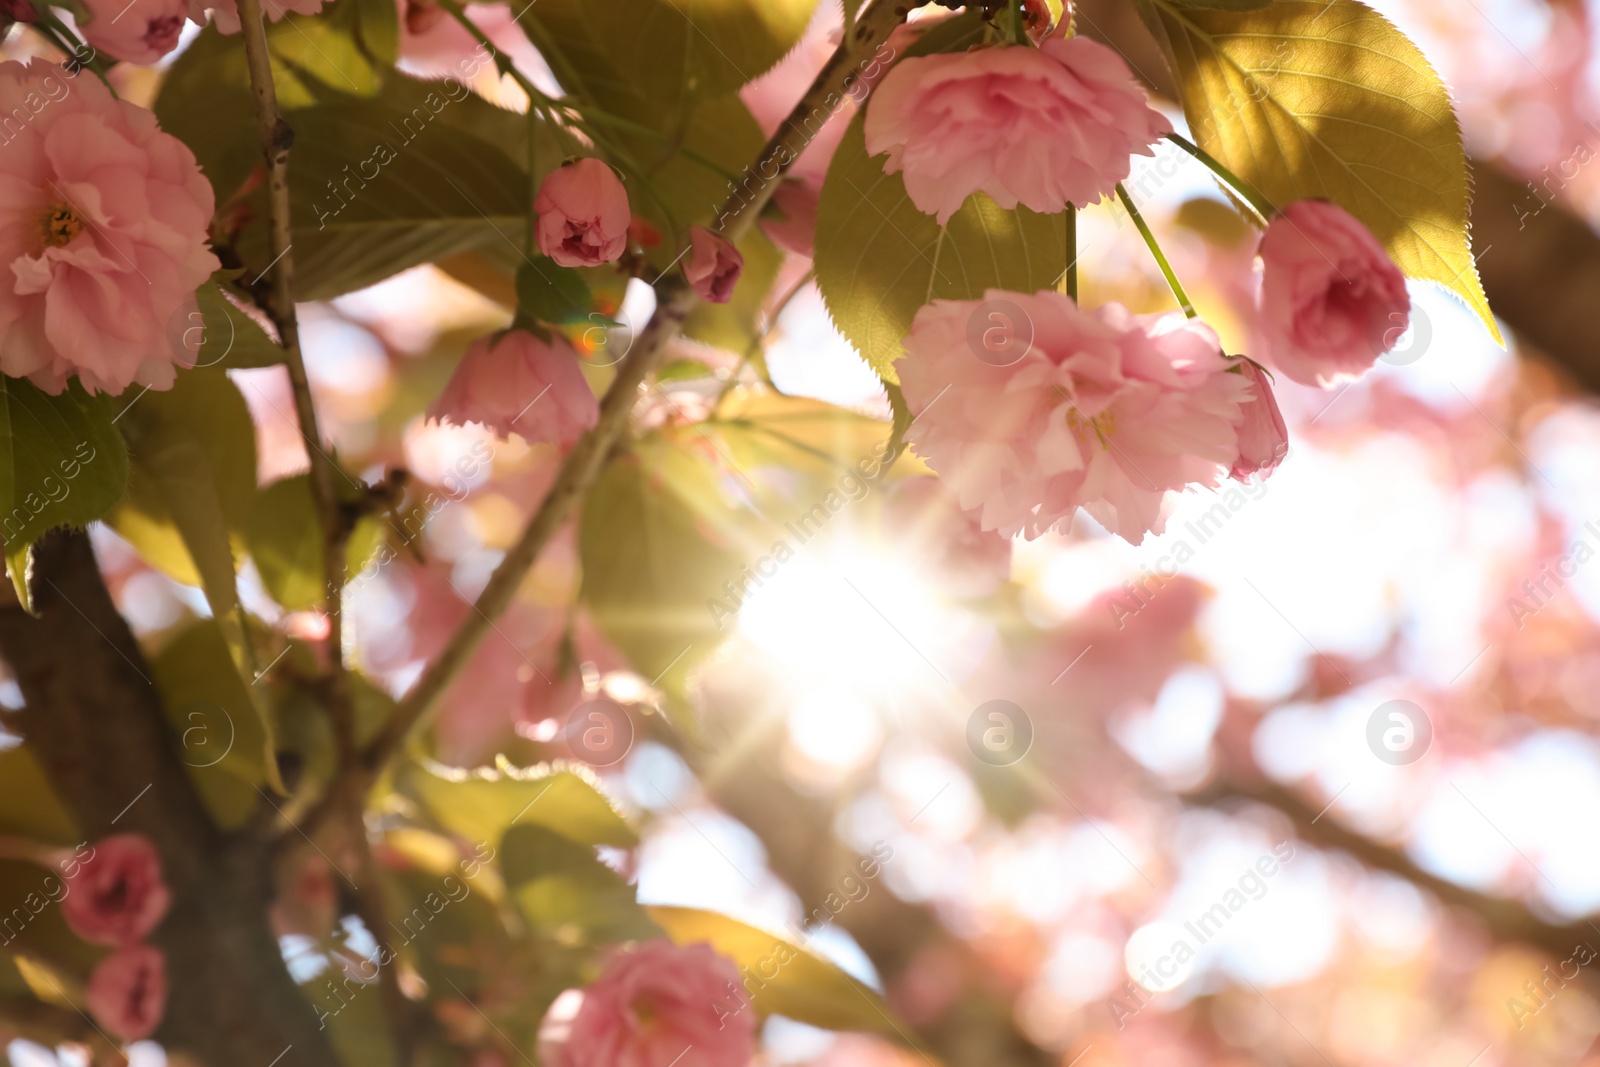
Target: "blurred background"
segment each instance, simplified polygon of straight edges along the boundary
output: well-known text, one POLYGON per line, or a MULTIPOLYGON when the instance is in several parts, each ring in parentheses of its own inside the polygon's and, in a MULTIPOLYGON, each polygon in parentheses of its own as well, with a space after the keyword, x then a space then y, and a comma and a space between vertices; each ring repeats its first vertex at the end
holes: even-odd
MULTIPOLYGON (((761 573, 728 569, 733 591, 691 624, 724 638, 688 676, 692 725, 665 714, 655 680, 636 675, 574 604, 577 546, 558 539, 447 700, 434 743, 445 763, 541 759, 579 703, 596 700, 614 731, 590 760, 646 828, 644 846, 614 862, 638 881, 641 902, 704 906, 795 935, 880 991, 937 1054, 1081 1067, 1347 1063, 1475 1067, 1600 1064, 1600 745, 1600 413, 1589 390, 1600 384, 1600 167, 1600 13, 1572 0, 1372 0, 1428 53, 1455 95, 1478 188, 1473 243, 1509 343, 1505 351, 1442 289, 1415 285, 1412 329, 1368 377, 1337 391, 1278 384, 1293 451, 1269 482, 1184 497, 1165 534, 1132 548, 1081 515, 1071 533, 1007 546, 978 533, 917 473, 862 490, 804 541, 780 528, 807 508, 773 516, 795 556, 761 573)), ((429 506, 417 546, 355 583, 346 640, 365 671, 401 693, 463 615, 554 474, 552 454, 479 431, 424 424, 422 412, 471 338, 507 322, 504 305, 430 266, 302 312, 306 357, 329 434, 371 481, 402 465, 429 506)), ((1166 146, 1127 182, 1202 311, 1233 351, 1245 351, 1254 239, 1195 162, 1166 146)), ((832 328, 813 286, 769 299, 765 363, 777 388, 887 418, 878 381, 832 328)), ((1105 205, 1081 218, 1083 301, 1170 308, 1162 280, 1122 212, 1105 205)), ((113 531, 97 527, 94 545, 136 633, 152 641, 206 611, 202 594, 147 567, 113 531)), ((263 483, 305 468, 285 374, 275 368, 233 372, 255 418, 263 483)), ((774 1018, 763 1033, 768 1062, 852 1067, 922 1059, 879 1038, 831 1034, 774 1018)), ((688 439, 740 360, 686 340, 675 355, 713 373, 665 382, 642 419, 688 439)), ((247 571, 240 586, 251 610, 304 637, 326 625, 313 613, 284 615, 247 571)), ((1083 5, 1079 31, 1119 39, 1132 15, 1118 2, 1083 5)), ((627 327, 584 334, 598 384, 627 327)), ((642 324, 651 307, 645 288, 620 294, 619 321, 642 324)), ((7 1052, 18 1066, 55 1062, 55 1053, 18 1041, 7 1052)), ((150 98, 160 72, 128 70, 127 96, 150 98)), ((728 460, 726 492, 764 473, 728 460)), ((526 42, 507 42, 526 70, 548 77, 526 42)), ((407 34, 408 62, 427 70, 428 43, 407 34)), ((810 41, 825 43, 836 13, 821 13, 810 41)), ((792 254, 781 275, 800 283, 807 266, 792 254)))

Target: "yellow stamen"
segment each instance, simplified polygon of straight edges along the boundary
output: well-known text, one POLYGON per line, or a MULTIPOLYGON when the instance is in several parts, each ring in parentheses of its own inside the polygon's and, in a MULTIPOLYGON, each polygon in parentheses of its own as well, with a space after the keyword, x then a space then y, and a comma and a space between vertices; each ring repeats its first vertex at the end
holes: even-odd
POLYGON ((71 242, 84 229, 84 219, 67 203, 56 203, 48 207, 41 221, 44 243, 48 247, 61 247, 71 242))

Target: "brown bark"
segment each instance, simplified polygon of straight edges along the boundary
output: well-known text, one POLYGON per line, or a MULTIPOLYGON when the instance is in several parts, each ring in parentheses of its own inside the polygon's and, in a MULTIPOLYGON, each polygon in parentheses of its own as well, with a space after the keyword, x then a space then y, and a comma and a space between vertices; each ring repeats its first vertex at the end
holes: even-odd
POLYGON ((34 589, 38 618, 28 616, 14 601, 0 608, 0 650, 15 673, 26 703, 20 714, 23 734, 90 842, 117 832, 145 834, 158 849, 174 900, 167 917, 150 939, 166 956, 169 996, 158 1040, 213 1067, 266 1067, 282 1054, 277 1067, 338 1067, 312 1008, 292 983, 267 920, 270 882, 264 847, 254 839, 226 837, 213 825, 190 784, 140 648, 105 588, 86 534, 57 532, 42 539, 35 549, 34 589))

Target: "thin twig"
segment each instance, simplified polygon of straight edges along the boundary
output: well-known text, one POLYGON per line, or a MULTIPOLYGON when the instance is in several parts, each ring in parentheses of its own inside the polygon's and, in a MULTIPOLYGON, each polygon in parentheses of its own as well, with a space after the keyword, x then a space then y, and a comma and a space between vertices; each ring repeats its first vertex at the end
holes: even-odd
MULTIPOLYGON (((640 333, 602 401, 599 423, 574 446, 546 497, 481 593, 473 610, 401 702, 367 753, 368 774, 377 775, 412 733, 425 724, 436 700, 456 677, 496 618, 507 608, 544 545, 577 506, 622 435, 641 386, 698 300, 680 280, 665 278, 657 283, 657 309, 645 329, 640 333)), ((733 241, 753 222, 787 167, 811 138, 806 123, 828 99, 842 95, 861 55, 877 47, 911 10, 905 0, 876 0, 857 20, 852 34, 839 45, 812 85, 746 173, 761 176, 763 184, 746 198, 736 192, 718 214, 726 235, 733 241)))
POLYGON ((333 712, 337 729, 348 730, 349 709, 343 677, 342 632, 340 593, 343 585, 345 544, 350 532, 338 498, 336 465, 323 445, 300 344, 293 289, 294 263, 292 251, 293 238, 287 165, 294 134, 279 112, 260 0, 239 0, 238 4, 248 68, 267 171, 271 267, 271 295, 268 310, 277 328, 291 383, 297 417, 310 459, 311 485, 323 533, 328 629, 328 662, 334 686, 333 712))

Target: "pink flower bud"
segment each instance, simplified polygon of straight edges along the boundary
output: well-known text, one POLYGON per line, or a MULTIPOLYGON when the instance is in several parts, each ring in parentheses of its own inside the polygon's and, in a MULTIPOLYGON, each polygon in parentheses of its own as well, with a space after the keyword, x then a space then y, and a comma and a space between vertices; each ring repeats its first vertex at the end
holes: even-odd
POLYGON ((1338 206, 1321 201, 1303 200, 1291 203, 1269 225, 1259 248, 1264 265, 1261 299, 1261 322, 1270 344, 1268 356, 1272 365, 1296 382, 1326 387, 1361 376, 1399 338, 1409 317, 1410 301, 1403 275, 1365 225, 1338 206))
POLYGON ((780 247, 797 255, 811 257, 814 253, 815 233, 820 193, 818 186, 804 179, 785 178, 778 185, 760 221, 763 231, 780 247))
POLYGON ((141 1040, 153 1034, 163 1018, 167 994, 164 956, 160 951, 148 945, 131 945, 119 949, 99 962, 91 975, 86 996, 88 1010, 100 1027, 118 1039, 131 1042, 141 1040))
POLYGON ((81 28, 89 45, 119 60, 140 64, 153 64, 175 49, 188 14, 188 0, 120 0, 84 0, 91 17, 81 28))
POLYGON ((62 900, 63 915, 70 928, 80 937, 95 944, 119 946, 140 941, 158 925, 170 906, 171 894, 163 879, 159 854, 147 838, 136 834, 119 834, 95 842, 92 856, 81 863, 76 877, 70 879, 68 895, 62 900))
POLYGON ((545 178, 535 198, 534 209, 538 214, 537 239, 541 251, 560 265, 571 267, 595 266, 616 260, 625 249, 631 216, 627 194, 614 172, 601 160, 589 157, 560 167, 545 178))
POLYGON ((515 432, 531 443, 570 444, 598 421, 598 402, 581 371, 578 358, 564 337, 554 333, 548 342, 525 330, 514 329, 499 335, 487 335, 473 342, 437 401, 428 409, 430 418, 455 425, 481 423, 503 437, 515 432))
POLYGON ((1248 359, 1240 359, 1236 365, 1242 368, 1241 373, 1252 385, 1252 397, 1242 404, 1238 436, 1239 454, 1229 473, 1234 480, 1245 481, 1251 474, 1260 473, 1263 478, 1271 474, 1287 454, 1288 442, 1286 426, 1266 373, 1260 366, 1248 359))
POLYGON ((742 271, 743 257, 728 240, 702 227, 690 227, 691 251, 685 266, 685 275, 697 294, 704 300, 714 303, 727 303, 731 297, 733 288, 742 271))
POLYGON ((557 1067, 744 1067, 754 1056, 758 1020, 735 964, 703 944, 682 947, 660 940, 643 943, 634 951, 615 955, 600 977, 584 991, 583 1000, 557 1057, 557 1067))

